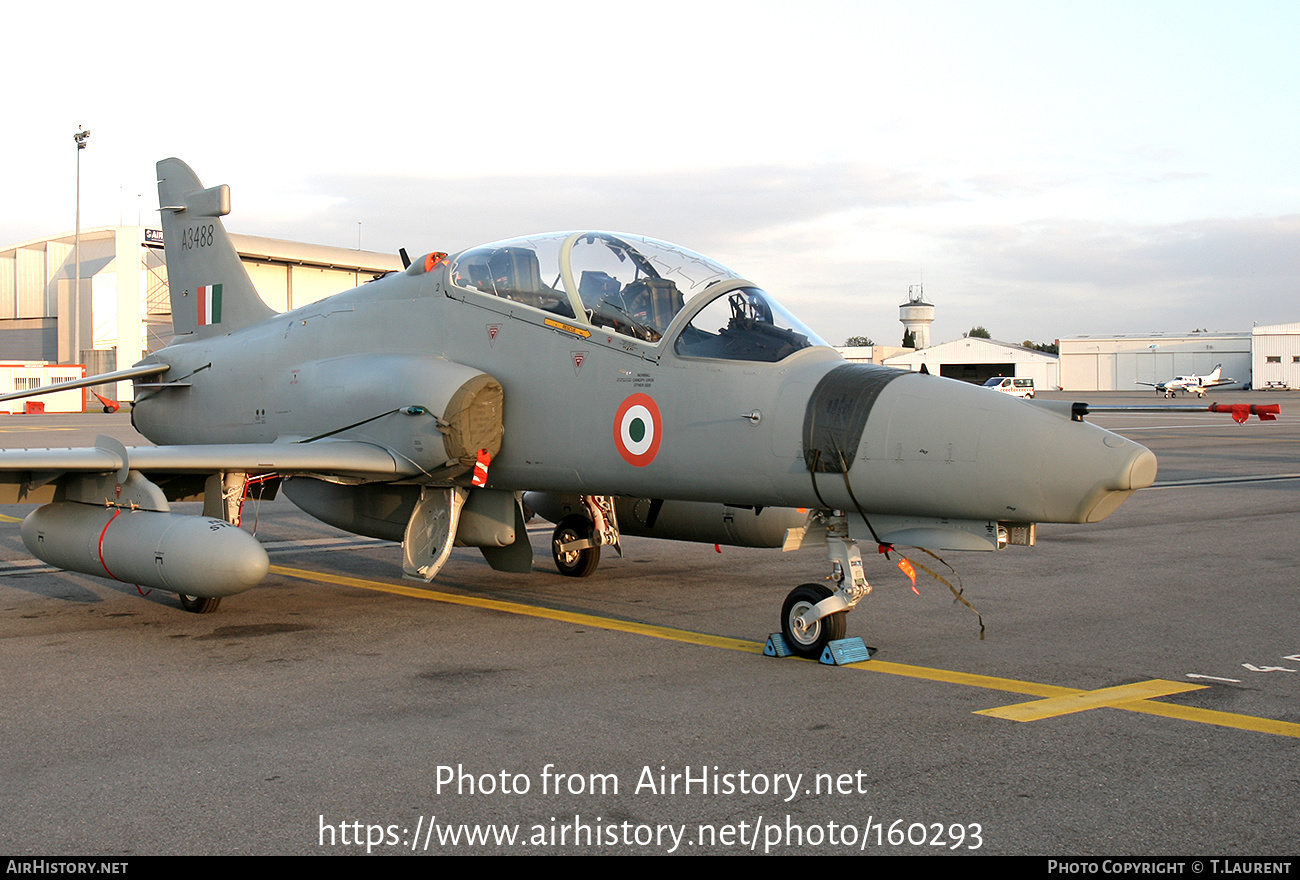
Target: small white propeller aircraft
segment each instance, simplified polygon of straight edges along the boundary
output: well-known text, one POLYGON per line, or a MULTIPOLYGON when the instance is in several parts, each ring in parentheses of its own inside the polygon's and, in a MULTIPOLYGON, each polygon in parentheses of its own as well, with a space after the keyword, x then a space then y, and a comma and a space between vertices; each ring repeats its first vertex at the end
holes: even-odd
POLYGON ((1167 398, 1174 398, 1180 390, 1203 398, 1209 389, 1213 387, 1236 384, 1236 380, 1231 378, 1221 378, 1222 370, 1222 365, 1218 364, 1209 374, 1202 376, 1197 375, 1177 376, 1167 381, 1156 383, 1138 382, 1137 384, 1153 387, 1156 392, 1167 398))

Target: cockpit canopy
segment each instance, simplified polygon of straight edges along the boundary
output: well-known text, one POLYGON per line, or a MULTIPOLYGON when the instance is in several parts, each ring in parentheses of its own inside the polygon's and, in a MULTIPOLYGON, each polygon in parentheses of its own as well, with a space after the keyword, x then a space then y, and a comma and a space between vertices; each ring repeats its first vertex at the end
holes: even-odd
POLYGON ((659 345, 674 319, 690 303, 695 315, 674 340, 673 349, 679 356, 746 360, 777 361, 802 348, 826 344, 770 297, 721 264, 679 246, 641 236, 591 231, 528 236, 489 244, 459 253, 451 266, 450 279, 458 287, 508 299, 577 323, 659 345), (707 290, 714 295, 692 301, 707 290))

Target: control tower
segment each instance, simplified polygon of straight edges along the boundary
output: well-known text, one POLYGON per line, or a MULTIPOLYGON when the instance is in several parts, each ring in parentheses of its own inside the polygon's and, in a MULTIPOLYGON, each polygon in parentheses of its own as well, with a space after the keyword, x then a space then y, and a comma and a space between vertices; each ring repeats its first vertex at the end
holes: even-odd
POLYGON ((935 307, 924 299, 923 284, 909 285, 908 301, 900 306, 900 321, 905 325, 905 332, 913 333, 914 347, 918 349, 930 347, 929 325, 934 321, 935 307))

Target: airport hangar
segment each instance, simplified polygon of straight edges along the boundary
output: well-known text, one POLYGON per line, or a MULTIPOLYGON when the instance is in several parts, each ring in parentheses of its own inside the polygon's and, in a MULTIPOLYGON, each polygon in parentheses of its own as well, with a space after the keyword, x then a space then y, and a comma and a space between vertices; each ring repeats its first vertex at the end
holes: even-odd
POLYGON ((1068 391, 1149 391, 1151 386, 1179 375, 1206 375, 1222 364, 1223 377, 1237 379, 1233 389, 1287 386, 1300 389, 1300 322, 1256 327, 1249 331, 1127 334, 1074 336, 1059 339, 1059 357, 1011 343, 968 337, 913 351, 884 347, 839 349, 847 359, 916 370, 923 366, 933 374, 979 383, 994 376, 1030 377, 1038 389, 1062 389, 1068 391))
POLYGON ((1091 391, 1116 391, 1149 390, 1149 386, 1183 375, 1208 375, 1221 364, 1223 378, 1236 378, 1239 388, 1252 381, 1252 335, 1251 331, 1229 332, 1193 331, 1189 333, 1160 333, 1062 337, 1059 342, 1062 386, 1068 390, 1091 391))
POLYGON ((931 374, 982 384, 988 379, 996 376, 1027 377, 1033 379, 1036 387, 1042 389, 1054 389, 1059 386, 1057 357, 1025 346, 976 337, 965 337, 959 339, 885 358, 883 363, 888 366, 918 371, 924 366, 931 374))
MULTIPOLYGON (((82 230, 80 240, 80 290, 74 298, 77 272, 73 234, 35 240, 0 249, 0 359, 8 369, 0 372, 0 380, 23 383, 23 389, 54 382, 67 372, 44 364, 85 365, 87 376, 124 368, 169 343, 172 328, 161 230, 140 226, 117 226, 82 230)), ((287 312, 403 267, 395 255, 241 235, 230 236, 257 290, 273 309, 287 312)), ((110 400, 132 400, 131 381, 92 389, 110 400)), ((91 409, 100 405, 87 388, 83 398, 91 409)))
POLYGON ((1039 390, 1092 391, 1140 391, 1180 375, 1206 375, 1222 364, 1223 377, 1236 379, 1235 387, 1300 387, 1300 323, 1254 327, 1250 332, 1213 332, 1165 333, 1075 336, 1058 339, 1058 357, 1030 347, 972 336, 929 346, 930 329, 937 307, 925 300, 920 284, 910 287, 907 301, 900 306, 900 321, 920 344, 914 349, 885 346, 842 347, 837 350, 849 361, 882 364, 981 384, 996 376, 1030 378, 1039 390))
POLYGON ((1146 390, 1152 384, 1181 375, 1207 375, 1221 364, 1223 377, 1237 380, 1233 388, 1262 388, 1283 386, 1300 389, 1300 322, 1272 325, 1255 325, 1250 331, 1131 334, 1114 336, 1077 336, 1060 338, 1061 382, 1064 389, 1075 391, 1146 390))

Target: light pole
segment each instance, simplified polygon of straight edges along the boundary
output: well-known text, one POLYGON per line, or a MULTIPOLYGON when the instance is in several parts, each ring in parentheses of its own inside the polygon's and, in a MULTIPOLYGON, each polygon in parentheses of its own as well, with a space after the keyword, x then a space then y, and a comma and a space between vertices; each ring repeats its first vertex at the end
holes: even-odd
POLYGON ((74 239, 74 256, 75 278, 73 294, 69 301, 72 306, 70 318, 70 338, 72 343, 69 363, 80 362, 80 336, 79 332, 80 316, 80 255, 79 251, 80 233, 80 154, 86 147, 90 132, 85 130, 79 125, 78 130, 74 135, 77 153, 76 170, 76 223, 74 239))

